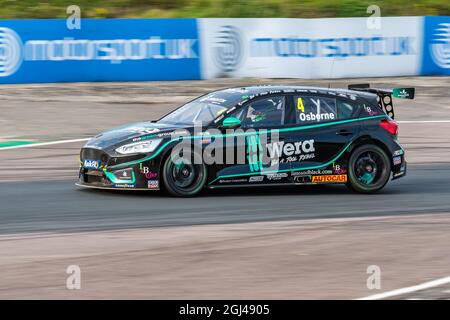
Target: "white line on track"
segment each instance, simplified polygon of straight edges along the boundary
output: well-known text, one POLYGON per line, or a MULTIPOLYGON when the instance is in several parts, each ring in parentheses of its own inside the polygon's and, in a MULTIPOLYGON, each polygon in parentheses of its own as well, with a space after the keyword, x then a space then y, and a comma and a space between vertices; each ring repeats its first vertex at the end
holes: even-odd
POLYGON ((402 120, 398 121, 397 122, 401 124, 404 123, 413 123, 411 124, 418 123, 450 123, 450 120, 402 120))
POLYGON ((398 289, 391 291, 386 292, 365 297, 357 299, 355 300, 377 300, 392 297, 406 294, 439 286, 444 285, 450 283, 450 276, 448 277, 442 278, 414 286, 398 289))
POLYGON ((6 147, 0 147, 0 151, 3 150, 7 150, 23 148, 29 148, 45 146, 52 145, 78 142, 87 141, 91 139, 89 138, 79 138, 81 139, 63 140, 55 141, 39 143, 33 143, 29 144, 21 145, 6 147))

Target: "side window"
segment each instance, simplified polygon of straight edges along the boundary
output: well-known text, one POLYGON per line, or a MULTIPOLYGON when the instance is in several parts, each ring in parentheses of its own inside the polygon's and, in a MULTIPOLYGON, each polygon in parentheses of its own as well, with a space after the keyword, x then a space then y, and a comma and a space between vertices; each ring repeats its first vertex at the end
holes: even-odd
POLYGON ((338 118, 341 119, 348 119, 353 118, 355 117, 358 110, 358 105, 352 102, 338 99, 337 102, 338 118))
POLYGON ((251 128, 266 127, 275 126, 279 126, 284 124, 285 112, 285 96, 279 96, 277 97, 270 97, 262 99, 257 100, 249 104, 242 109, 237 115, 241 120, 243 127, 251 128))
POLYGON ((296 112, 296 123, 301 124, 306 124, 322 122, 337 120, 336 102, 336 98, 332 98, 319 96, 304 95, 302 96, 294 96, 294 101, 296 112))

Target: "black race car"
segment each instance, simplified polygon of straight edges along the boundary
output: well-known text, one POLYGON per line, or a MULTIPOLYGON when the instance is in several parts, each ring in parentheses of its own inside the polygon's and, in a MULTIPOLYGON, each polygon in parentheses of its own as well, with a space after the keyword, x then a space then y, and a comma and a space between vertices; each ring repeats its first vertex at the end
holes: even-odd
POLYGON ((156 121, 148 121, 125 126, 94 136, 81 150, 80 157, 79 186, 95 188, 153 190, 163 189, 175 196, 192 196, 198 194, 203 188, 246 187, 268 185, 341 183, 358 192, 373 193, 383 188, 390 178, 396 179, 406 175, 406 165, 404 150, 397 140, 398 125, 394 120, 392 97, 412 99, 414 95, 414 88, 378 89, 363 84, 349 86, 349 90, 291 86, 258 86, 225 89, 209 93, 191 101, 156 121))

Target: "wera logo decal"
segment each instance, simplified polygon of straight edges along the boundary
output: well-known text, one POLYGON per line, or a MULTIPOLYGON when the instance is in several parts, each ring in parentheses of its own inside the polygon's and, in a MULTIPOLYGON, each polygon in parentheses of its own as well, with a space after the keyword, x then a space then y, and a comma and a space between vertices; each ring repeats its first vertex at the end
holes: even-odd
POLYGON ((279 163, 283 163, 301 161, 311 159, 315 157, 314 151, 315 153, 314 139, 302 141, 292 142, 277 141, 265 144, 264 152, 259 135, 246 136, 247 142, 247 157, 251 172, 263 170, 263 163, 271 162, 270 165, 275 165, 279 163))
POLYGON ((301 141, 291 143, 289 142, 280 141, 272 143, 267 144, 267 148, 270 158, 275 158, 283 156, 289 156, 296 155, 313 153, 315 150, 314 144, 314 140, 312 138, 311 140, 301 141))

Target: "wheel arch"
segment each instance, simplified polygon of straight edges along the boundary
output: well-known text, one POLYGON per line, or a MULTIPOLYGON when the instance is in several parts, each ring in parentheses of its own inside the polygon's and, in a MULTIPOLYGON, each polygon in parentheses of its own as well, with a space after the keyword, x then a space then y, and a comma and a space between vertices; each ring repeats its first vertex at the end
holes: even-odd
MULTIPOLYGON (((162 190, 166 190, 165 182, 163 176, 163 172, 165 163, 168 158, 171 154, 173 149, 177 146, 177 143, 173 143, 163 150, 159 156, 160 157, 159 166, 159 177, 160 185, 162 190)), ((194 150, 194 153, 197 153, 201 158, 203 154, 203 152, 199 153, 197 152, 197 148, 194 147, 194 143, 191 143, 191 150, 194 150)), ((209 176, 209 166, 206 165, 206 182, 208 182, 209 176)))
MULTIPOLYGON (((348 150, 347 156, 350 157, 351 153, 357 148, 360 146, 364 145, 371 144, 375 145, 381 148, 391 160, 391 165, 392 166, 391 152, 386 144, 384 143, 380 140, 372 137, 368 135, 364 135, 362 136, 357 138, 351 145, 348 150)), ((391 171, 392 171, 392 167, 391 167, 391 171)))

